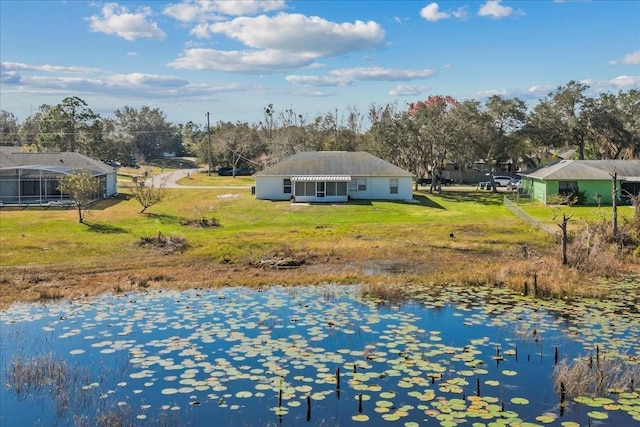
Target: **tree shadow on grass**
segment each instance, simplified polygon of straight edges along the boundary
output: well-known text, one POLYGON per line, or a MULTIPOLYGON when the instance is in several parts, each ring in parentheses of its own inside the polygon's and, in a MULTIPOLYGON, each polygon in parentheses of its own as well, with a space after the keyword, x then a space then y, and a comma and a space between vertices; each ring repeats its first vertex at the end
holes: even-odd
POLYGON ((145 213, 149 219, 153 219, 165 225, 183 225, 187 221, 185 218, 173 215, 161 214, 149 213, 145 213))
POLYGON ((117 195, 105 199, 101 199, 94 202, 90 205, 90 210, 104 210, 116 205, 124 201, 126 201, 132 198, 132 196, 128 194, 117 194, 117 195))
MULTIPOLYGON (((444 190, 441 194, 434 193, 434 195, 453 202, 473 202, 485 205, 492 205, 497 206, 503 204, 503 197, 506 193, 500 192, 495 193, 492 191, 471 189, 469 190, 464 190, 448 191, 444 190)), ((417 199, 423 196, 414 194, 414 199, 417 199)))
POLYGON ((428 197, 424 195, 418 195, 414 194, 413 200, 412 203, 416 204, 416 203, 422 206, 431 208, 440 209, 446 209, 445 207, 439 204, 428 197))
POLYGON ((111 225, 107 224, 93 223, 89 223, 85 221, 84 223, 88 226, 90 231, 101 234, 125 234, 129 232, 129 231, 121 227, 111 225))

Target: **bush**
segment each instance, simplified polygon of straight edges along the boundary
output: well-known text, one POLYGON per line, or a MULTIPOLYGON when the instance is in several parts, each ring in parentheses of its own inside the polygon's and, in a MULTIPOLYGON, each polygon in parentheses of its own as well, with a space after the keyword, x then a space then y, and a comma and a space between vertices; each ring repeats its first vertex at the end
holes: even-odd
POLYGON ((185 238, 165 236, 159 231, 157 235, 152 237, 142 237, 138 245, 142 246, 155 248, 166 254, 177 252, 181 252, 189 248, 189 246, 185 238))

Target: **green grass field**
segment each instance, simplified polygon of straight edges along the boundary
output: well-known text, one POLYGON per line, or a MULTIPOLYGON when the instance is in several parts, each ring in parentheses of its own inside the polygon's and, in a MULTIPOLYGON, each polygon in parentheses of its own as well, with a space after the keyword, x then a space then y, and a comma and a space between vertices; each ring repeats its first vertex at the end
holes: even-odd
MULTIPOLYGON (((195 182, 214 182, 223 188, 201 189, 168 189, 166 200, 142 213, 139 203, 124 192, 118 198, 95 203, 86 214, 86 224, 78 223, 75 209, 0 209, 1 283, 10 284, 26 281, 62 284, 68 282, 86 283, 103 279, 96 277, 111 271, 115 281, 136 275, 154 276, 160 272, 186 287, 190 284, 293 282, 389 280, 389 274, 400 272, 411 280, 437 280, 504 281, 503 276, 513 276, 513 280, 531 273, 530 265, 516 266, 523 244, 554 258, 560 249, 553 238, 511 214, 502 202, 503 194, 458 187, 448 189, 440 195, 417 191, 412 202, 354 201, 343 204, 305 204, 256 200, 247 187, 252 184, 252 177, 208 177, 205 172, 194 177, 195 182), (142 238, 159 234, 184 238, 189 244, 188 251, 166 254, 139 245, 142 238), (291 272, 275 272, 253 269, 261 260, 292 255, 305 260, 305 268, 291 272), (187 225, 203 218, 217 220, 220 226, 205 228, 187 225), (363 271, 379 265, 393 265, 375 277, 368 277, 363 271)), ((524 202, 524 210, 545 222, 554 223, 550 208, 524 202)), ((606 208, 566 208, 577 217, 599 217, 606 208)), ((8 286, 2 286, 3 293, 12 294, 8 286)))

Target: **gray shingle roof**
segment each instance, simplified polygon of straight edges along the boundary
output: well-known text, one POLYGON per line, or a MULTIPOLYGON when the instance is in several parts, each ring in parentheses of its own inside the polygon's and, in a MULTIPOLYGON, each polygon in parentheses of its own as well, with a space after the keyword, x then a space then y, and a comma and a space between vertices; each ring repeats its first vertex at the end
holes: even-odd
POLYGON ((322 151, 318 152, 301 152, 293 155, 265 169, 254 174, 256 177, 265 176, 287 176, 322 175, 331 176, 340 175, 382 177, 412 177, 413 174, 403 169, 377 157, 369 153, 365 152, 322 151))
POLYGON ((27 152, 20 152, 18 147, 9 148, 5 147, 0 151, 0 168, 13 168, 31 166, 35 168, 50 167, 63 167, 73 169, 84 169, 101 173, 113 173, 115 169, 103 162, 83 155, 75 152, 25 153, 27 152))
POLYGON ((526 177, 549 180, 611 180, 610 173, 616 172, 619 180, 637 180, 640 176, 640 160, 563 160, 552 163, 525 172, 519 175, 526 177))

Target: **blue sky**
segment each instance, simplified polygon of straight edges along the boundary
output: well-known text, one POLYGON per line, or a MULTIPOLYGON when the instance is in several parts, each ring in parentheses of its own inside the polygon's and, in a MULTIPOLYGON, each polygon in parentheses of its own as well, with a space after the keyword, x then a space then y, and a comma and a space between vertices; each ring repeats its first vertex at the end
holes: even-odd
POLYGON ((530 107, 549 92, 573 79, 591 85, 592 95, 640 88, 640 0, 613 1, 490 0, 474 1, 288 1, 284 0, 162 1, 128 1, 112 2, 0 0, 0 107, 24 119, 44 104, 57 104, 68 95, 83 98, 94 111, 108 117, 123 106, 160 108, 173 123, 206 123, 206 111, 213 121, 262 121, 264 107, 272 103, 277 113, 289 109, 308 118, 336 111, 342 118, 351 107, 365 115, 370 106, 397 103, 401 108, 432 95, 450 95, 460 100, 472 98, 482 101, 492 94, 522 98, 530 107))

